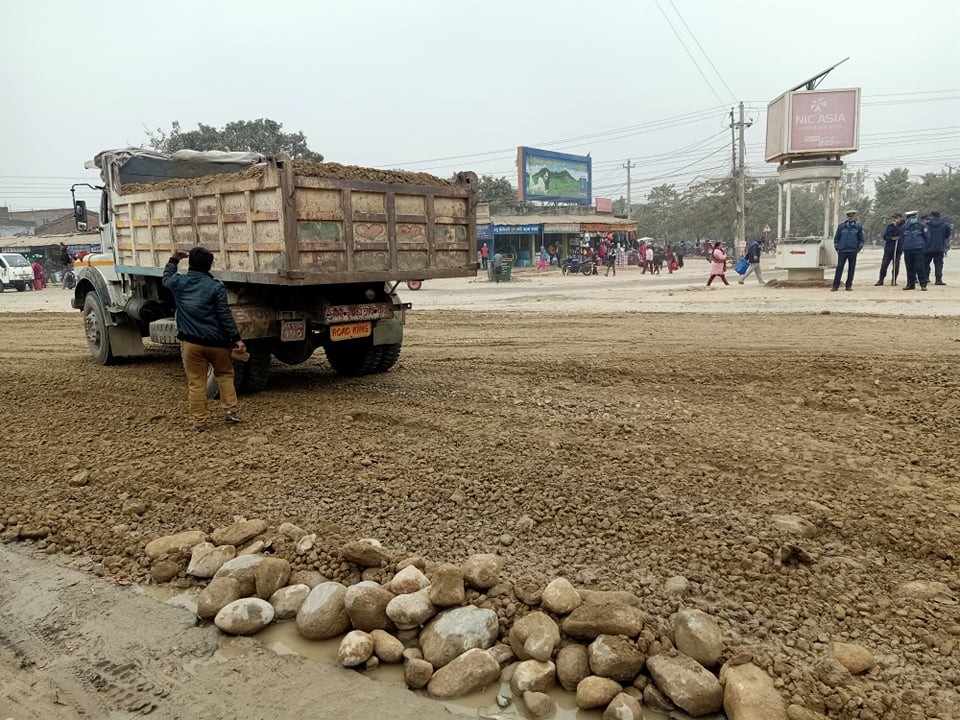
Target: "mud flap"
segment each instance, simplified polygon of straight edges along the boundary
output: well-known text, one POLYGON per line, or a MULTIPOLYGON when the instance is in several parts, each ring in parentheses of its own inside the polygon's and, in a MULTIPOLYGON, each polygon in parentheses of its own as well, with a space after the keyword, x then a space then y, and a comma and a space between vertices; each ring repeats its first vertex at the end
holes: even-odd
POLYGON ((384 345, 398 345, 402 343, 403 335, 403 324, 400 320, 394 319, 382 319, 377 321, 373 328, 372 339, 373 346, 384 345))
POLYGON ((111 350, 114 356, 119 357, 132 357, 145 355, 146 351, 144 345, 142 336, 138 327, 124 324, 111 326, 108 328, 111 350))

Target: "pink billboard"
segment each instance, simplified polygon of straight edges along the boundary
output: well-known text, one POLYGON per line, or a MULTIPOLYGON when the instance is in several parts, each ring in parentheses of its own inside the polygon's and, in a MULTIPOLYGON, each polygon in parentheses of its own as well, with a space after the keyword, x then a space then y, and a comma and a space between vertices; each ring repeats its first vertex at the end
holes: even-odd
POLYGON ((612 213, 612 198, 604 198, 596 197, 595 200, 595 206, 596 212, 601 213, 612 213))
POLYGON ((859 88, 816 91, 799 91, 791 93, 790 111, 789 152, 806 154, 816 152, 852 152, 858 149, 859 134, 858 130, 859 88))

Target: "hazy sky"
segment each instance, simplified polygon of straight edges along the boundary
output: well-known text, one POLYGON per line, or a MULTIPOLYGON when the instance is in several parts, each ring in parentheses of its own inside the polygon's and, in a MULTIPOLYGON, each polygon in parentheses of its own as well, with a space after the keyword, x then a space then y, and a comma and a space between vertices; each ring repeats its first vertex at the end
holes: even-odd
POLYGON ((17 208, 69 206, 69 182, 96 179, 82 164, 101 149, 145 143, 144 127, 220 125, 233 120, 269 117, 306 134, 311 147, 336 162, 426 170, 443 176, 461 168, 515 178, 515 147, 528 145, 593 156, 595 195, 618 197, 626 192, 625 160, 632 157, 635 202, 655 185, 723 175, 730 167, 728 112, 733 100, 744 100, 756 125, 747 132, 750 171, 770 175, 776 168, 762 161, 766 102, 849 55, 821 87, 863 87, 860 152, 848 158, 852 167, 866 167, 873 178, 899 165, 921 172, 960 164, 960 4, 954 0, 807 0, 800 2, 745 0, 637 0, 633 2, 489 0, 470 3, 434 0, 335 2, 167 0, 163 2, 8 0, 4 3, 0 69, 9 81, 0 120, 0 204, 17 208), (702 78, 681 39, 709 81, 702 78))

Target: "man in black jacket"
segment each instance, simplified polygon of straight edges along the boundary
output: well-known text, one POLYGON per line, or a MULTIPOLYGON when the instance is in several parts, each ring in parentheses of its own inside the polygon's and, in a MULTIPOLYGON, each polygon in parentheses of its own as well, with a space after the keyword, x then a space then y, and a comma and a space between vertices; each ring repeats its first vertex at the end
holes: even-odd
POLYGON ((164 266, 163 285, 173 293, 177 310, 176 319, 184 366, 188 382, 189 411, 196 431, 205 431, 208 414, 206 391, 208 366, 212 366, 220 394, 221 406, 228 422, 239 423, 231 350, 244 354, 246 350, 228 304, 225 286, 209 274, 213 261, 213 254, 202 246, 191 248, 189 254, 177 251, 164 266), (178 262, 185 257, 189 258, 189 271, 185 274, 178 274, 178 262))
POLYGON ((932 262, 935 276, 935 285, 945 285, 943 278, 943 266, 944 256, 949 248, 949 240, 952 234, 950 226, 942 220, 938 211, 934 211, 926 225, 926 235, 925 258, 927 269, 927 274, 929 278, 929 269, 932 262))
POLYGON ((749 267, 737 283, 742 284, 751 273, 755 274, 758 281, 762 286, 764 284, 760 267, 763 245, 765 242, 765 235, 751 240, 747 247, 745 256, 749 267))
POLYGON ((893 267, 891 273, 895 284, 898 276, 902 253, 901 232, 901 226, 903 222, 903 215, 895 212, 892 217, 893 222, 888 225, 884 233, 883 238, 885 243, 879 278, 875 286, 883 286, 887 270, 892 261, 893 267))

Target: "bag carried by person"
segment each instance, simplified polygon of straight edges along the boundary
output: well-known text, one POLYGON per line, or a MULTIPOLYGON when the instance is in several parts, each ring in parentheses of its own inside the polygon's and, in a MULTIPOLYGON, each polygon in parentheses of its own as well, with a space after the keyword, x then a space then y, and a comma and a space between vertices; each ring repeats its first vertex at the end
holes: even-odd
POLYGON ((746 258, 741 258, 734 268, 736 273, 740 275, 744 275, 748 270, 749 264, 746 258))
POLYGON ((671 271, 677 271, 679 268, 677 261, 673 260, 672 259, 669 266, 671 271))

